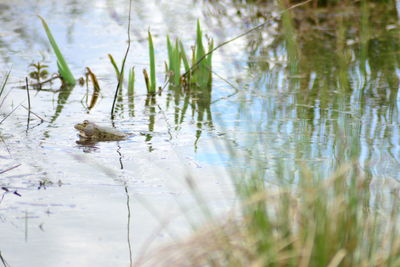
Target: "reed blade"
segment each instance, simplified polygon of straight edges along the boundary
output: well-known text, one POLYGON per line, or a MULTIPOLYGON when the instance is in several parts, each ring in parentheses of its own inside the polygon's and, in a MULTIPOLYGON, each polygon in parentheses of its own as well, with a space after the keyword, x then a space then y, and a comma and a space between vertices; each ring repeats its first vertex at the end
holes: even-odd
POLYGON ((150 68, 150 77, 149 92, 150 94, 154 94, 156 90, 156 83, 155 64, 155 60, 154 47, 151 33, 148 30, 148 35, 149 41, 148 39, 149 45, 149 50, 150 68))
POLYGON ((135 76, 135 70, 133 66, 129 71, 128 84, 128 95, 131 96, 134 94, 134 90, 135 76))
POLYGON ((150 93, 151 89, 150 80, 146 69, 143 69, 143 73, 144 77, 147 90, 150 95, 150 93))
POLYGON ((168 58, 169 62, 168 65, 168 71, 169 71, 173 70, 174 66, 173 65, 173 49, 172 45, 170 41, 169 35, 167 35, 167 42, 168 58))
POLYGON ((180 40, 179 44, 180 48, 180 52, 183 62, 185 70, 185 72, 190 72, 190 67, 188 59, 182 43, 180 40))
POLYGON ((4 90, 10 76, 11 72, 11 71, 10 69, 6 75, 0 90, 0 96, 1 96, 4 90))
POLYGON ((174 68, 175 66, 174 73, 174 81, 175 85, 179 85, 180 83, 180 73, 182 57, 180 51, 179 47, 179 43, 178 38, 175 43, 175 46, 173 50, 174 54, 173 53, 174 68))
POLYGON ((57 65, 61 76, 68 85, 75 85, 76 81, 67 64, 49 28, 45 20, 40 16, 38 16, 41 21, 46 33, 50 43, 57 58, 57 65))
POLYGON ((112 55, 110 54, 108 54, 108 56, 112 65, 113 66, 117 77, 120 77, 120 71, 112 55))

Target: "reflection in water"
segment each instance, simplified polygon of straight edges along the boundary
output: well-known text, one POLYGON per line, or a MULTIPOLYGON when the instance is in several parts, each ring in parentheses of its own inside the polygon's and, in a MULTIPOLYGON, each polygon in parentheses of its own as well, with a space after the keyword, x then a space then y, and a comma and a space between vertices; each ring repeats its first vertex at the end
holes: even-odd
POLYGON ((128 187, 126 186, 124 187, 126 195, 127 214, 127 238, 129 253, 129 261, 130 265, 128 266, 132 267, 133 265, 133 256, 131 242, 131 217, 130 200, 129 196, 128 187))
MULTIPOLYGON (((276 172, 276 176, 288 177, 289 181, 297 179, 300 166, 306 162, 317 175, 322 177, 327 175, 340 164, 353 160, 357 160, 364 172, 377 176, 388 176, 399 179, 399 159, 399 145, 398 87, 399 83, 398 72, 400 60, 399 53, 398 27, 387 31, 396 20, 396 15, 389 11, 392 7, 388 5, 370 5, 365 4, 358 7, 321 11, 323 14, 313 15, 302 10, 284 15, 278 26, 282 33, 276 32, 272 43, 264 42, 265 35, 260 32, 257 40, 251 40, 247 46, 252 48, 249 54, 248 76, 257 76, 249 92, 245 90, 240 96, 249 106, 237 111, 239 120, 235 127, 228 125, 226 130, 234 128, 233 132, 256 132, 257 142, 245 143, 245 137, 236 136, 240 146, 257 148, 258 153, 252 153, 252 157, 256 157, 264 163, 267 170, 276 172), (394 15, 380 19, 378 14, 390 14, 394 15), (353 20, 360 20, 359 24, 355 24, 353 20), (309 20, 303 17, 309 15, 309 20), (278 174, 282 170, 284 174, 278 174)), ((255 16, 250 19, 256 26, 259 21, 259 17, 255 16)))
POLYGON ((128 104, 129 116, 131 117, 135 117, 135 106, 134 99, 135 99, 133 94, 129 94, 131 95, 128 95, 128 104))
POLYGON ((174 121, 175 125, 174 129, 178 132, 182 125, 185 121, 185 117, 187 117, 187 113, 189 106, 192 112, 191 119, 195 119, 196 123, 195 143, 194 144, 195 150, 197 150, 197 143, 201 135, 204 128, 204 125, 208 126, 209 131, 213 129, 212 115, 210 106, 211 106, 212 84, 208 84, 202 87, 193 85, 192 86, 183 88, 175 86, 169 86, 169 94, 167 98, 167 106, 168 108, 173 97, 174 109, 174 121))
POLYGON ((156 96, 152 95, 147 95, 145 102, 145 106, 147 114, 148 114, 148 133, 145 133, 145 141, 148 145, 148 148, 149 152, 153 151, 154 149, 151 141, 153 136, 155 121, 156 109, 155 111, 156 105, 156 96))
POLYGON ((118 158, 120 165, 120 169, 123 170, 124 168, 124 166, 122 160, 123 156, 121 152, 121 147, 118 141, 117 144, 117 153, 119 157, 118 158))
POLYGON ((64 106, 67 102, 70 95, 71 94, 74 87, 75 86, 63 85, 62 85, 60 89, 60 90, 57 101, 57 106, 55 110, 55 114, 51 117, 50 124, 54 123, 57 119, 61 113, 64 107, 64 106))
MULTIPOLYGON (((91 80, 93 85, 93 91, 92 96, 90 102, 90 104, 86 103, 89 111, 96 105, 98 98, 100 94, 100 87, 96 76, 91 70, 88 66, 87 69, 86 67, 87 71, 86 77, 90 77, 91 80)), ((86 84, 87 86, 87 81, 86 84)), ((87 99, 87 96, 86 97, 87 99)))

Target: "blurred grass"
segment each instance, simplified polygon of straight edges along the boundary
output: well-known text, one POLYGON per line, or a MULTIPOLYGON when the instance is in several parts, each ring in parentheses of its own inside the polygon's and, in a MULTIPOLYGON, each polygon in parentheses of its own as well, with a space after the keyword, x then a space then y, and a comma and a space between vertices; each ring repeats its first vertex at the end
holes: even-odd
POLYGON ((240 207, 229 214, 216 219, 196 232, 191 238, 168 247, 147 258, 147 262, 142 262, 140 266, 209 266, 400 266, 400 242, 398 238, 399 208, 399 199, 397 194, 388 194, 382 198, 371 200, 372 195, 369 184, 369 178, 354 164, 347 164, 339 168, 331 177, 324 180, 315 180, 308 169, 303 169, 301 182, 295 186, 264 187, 266 176, 259 170, 255 170, 248 176, 237 176, 236 193, 240 201, 240 207), (383 208, 376 201, 384 203, 383 208))

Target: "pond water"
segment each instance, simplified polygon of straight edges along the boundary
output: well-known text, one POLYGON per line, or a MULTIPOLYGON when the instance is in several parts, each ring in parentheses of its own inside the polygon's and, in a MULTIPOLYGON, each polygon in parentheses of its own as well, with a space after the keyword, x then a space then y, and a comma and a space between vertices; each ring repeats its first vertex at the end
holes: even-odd
POLYGON ((135 95, 129 98, 125 86, 117 101, 114 127, 131 135, 127 140, 81 145, 74 125, 88 119, 111 127, 110 112, 117 82, 115 72, 106 54, 112 54, 119 65, 126 50, 129 1, 98 0, 80 1, 4 1, 0 2, 0 82, 12 70, 0 103, 1 119, 12 112, 0 125, 1 145, 1 171, 14 168, 0 174, 0 266, 128 266, 151 248, 182 237, 206 218, 196 195, 217 215, 233 207, 235 200, 228 167, 237 167, 244 172, 250 168, 259 168, 270 177, 267 183, 296 183, 304 166, 310 168, 317 177, 326 177, 340 164, 354 160, 371 178, 371 187, 383 181, 397 186, 399 180, 400 160, 398 97, 400 50, 398 13, 392 6, 359 6, 335 11, 340 15, 292 13, 295 19, 291 21, 287 15, 279 16, 279 7, 270 3, 262 5, 232 1, 133 1, 131 28, 131 49, 125 65, 136 69, 135 95), (141 69, 148 67, 147 29, 152 31, 156 53, 157 81, 162 87, 165 79, 164 62, 168 59, 165 36, 180 37, 188 52, 195 38, 197 18, 201 21, 204 32, 219 44, 266 21, 266 26, 217 50, 213 55, 213 80, 210 94, 194 95, 166 87, 153 101, 147 97, 141 69), (57 72, 56 60, 37 15, 44 17, 76 77, 84 76, 86 66, 91 68, 99 80, 101 95, 94 108, 88 112, 87 103, 93 87, 76 85, 73 89, 59 91, 59 82, 44 85, 42 91, 30 90, 31 120, 27 131, 27 93, 24 87, 26 78, 32 70, 30 64, 40 62, 47 65, 49 72, 57 72))

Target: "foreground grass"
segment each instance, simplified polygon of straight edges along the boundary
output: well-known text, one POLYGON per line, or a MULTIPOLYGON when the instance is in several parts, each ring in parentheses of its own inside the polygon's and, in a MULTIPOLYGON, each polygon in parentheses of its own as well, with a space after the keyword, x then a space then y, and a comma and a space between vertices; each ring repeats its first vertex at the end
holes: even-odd
POLYGON ((266 188, 260 184, 260 176, 253 176, 239 187, 236 194, 240 199, 241 206, 223 219, 219 218, 197 232, 190 238, 185 241, 169 246, 158 252, 143 263, 143 266, 331 266, 400 266, 400 243, 398 237, 398 196, 388 191, 381 195, 370 192, 370 180, 355 166, 346 166, 341 168, 329 179, 315 181, 310 173, 303 172, 301 180, 296 186, 272 188, 266 188))

